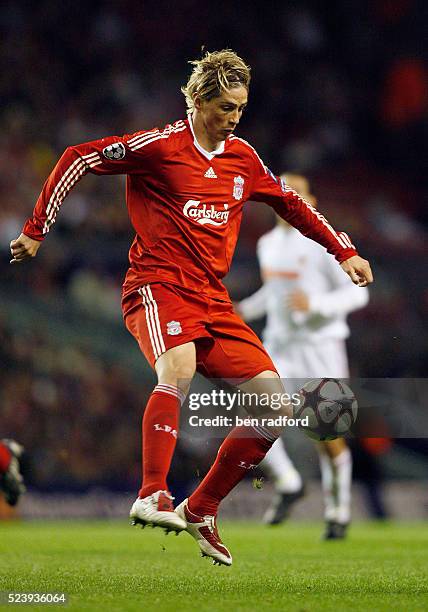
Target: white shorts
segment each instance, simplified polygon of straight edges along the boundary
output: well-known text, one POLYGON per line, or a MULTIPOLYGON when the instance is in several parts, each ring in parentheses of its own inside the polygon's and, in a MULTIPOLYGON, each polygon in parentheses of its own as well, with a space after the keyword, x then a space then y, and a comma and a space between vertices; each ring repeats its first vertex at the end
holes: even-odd
MULTIPOLYGON (((305 379, 329 377, 336 378, 349 378, 349 369, 345 341, 329 339, 315 344, 293 342, 289 343, 283 351, 271 351, 269 345, 265 344, 266 349, 273 361, 281 378, 288 379, 305 379)), ((290 382, 285 381, 285 387, 288 392, 294 392, 294 386, 301 388, 305 381, 296 381, 295 386, 291 380, 290 382)))

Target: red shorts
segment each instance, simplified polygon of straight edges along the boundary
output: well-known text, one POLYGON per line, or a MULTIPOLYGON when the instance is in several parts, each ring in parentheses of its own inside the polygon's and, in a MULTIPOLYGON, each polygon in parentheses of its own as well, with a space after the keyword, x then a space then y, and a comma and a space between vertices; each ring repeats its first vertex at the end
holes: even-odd
POLYGON ((137 341, 142 351, 152 367, 160 356, 168 350, 191 341, 195 342, 197 359, 197 371, 209 378, 216 378, 249 380, 261 372, 267 370, 276 372, 276 368, 256 334, 250 329, 234 311, 231 303, 212 299, 168 283, 153 283, 141 287, 138 291, 126 297, 122 304, 124 320, 127 328, 137 341))

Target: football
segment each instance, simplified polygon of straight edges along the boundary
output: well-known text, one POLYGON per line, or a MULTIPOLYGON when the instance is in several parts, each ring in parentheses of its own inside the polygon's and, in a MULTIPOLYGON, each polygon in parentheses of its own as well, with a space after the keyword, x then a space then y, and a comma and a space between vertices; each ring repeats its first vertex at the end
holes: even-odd
POLYGON ((295 418, 303 419, 307 417, 308 426, 298 426, 311 438, 320 441, 332 440, 347 434, 357 419, 358 407, 356 398, 350 387, 340 380, 331 378, 311 380, 304 385, 300 391, 300 403, 295 406, 294 411, 295 418))

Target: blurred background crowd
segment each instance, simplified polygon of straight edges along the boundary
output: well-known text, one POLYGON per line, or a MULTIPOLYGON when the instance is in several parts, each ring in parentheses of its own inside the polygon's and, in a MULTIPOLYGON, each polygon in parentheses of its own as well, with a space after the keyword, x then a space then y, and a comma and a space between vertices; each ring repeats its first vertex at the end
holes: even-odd
MULTIPOLYGON (((113 134, 131 133, 185 117, 185 105, 180 90, 190 71, 187 61, 200 56, 203 45, 208 51, 228 47, 237 51, 252 67, 250 102, 238 134, 252 143, 273 172, 298 171, 310 177, 321 211, 340 229, 348 231, 362 254, 371 261, 376 279, 369 306, 351 317, 350 361, 354 377, 425 377, 428 359, 428 290, 426 286, 428 92, 428 57, 423 42, 428 22, 425 4, 418 0, 387 0, 335 2, 302 2, 200 3, 184 0, 177 5, 166 1, 75 1, 71 5, 45 0, 34 3, 6 0, 0 4, 0 421, 1 434, 18 438, 30 450, 31 466, 26 477, 30 487, 82 489, 94 484, 126 489, 134 489, 139 478, 139 436, 141 412, 155 379, 121 321, 120 290, 133 234, 124 205, 124 177, 85 177, 68 197, 36 261, 20 266, 9 266, 9 241, 17 236, 56 160, 67 146, 113 134)), ((226 281, 233 299, 243 298, 260 285, 255 248, 258 237, 273 226, 273 215, 267 206, 248 202, 233 267, 226 281)), ((204 471, 210 457, 179 446, 177 479, 204 471)))

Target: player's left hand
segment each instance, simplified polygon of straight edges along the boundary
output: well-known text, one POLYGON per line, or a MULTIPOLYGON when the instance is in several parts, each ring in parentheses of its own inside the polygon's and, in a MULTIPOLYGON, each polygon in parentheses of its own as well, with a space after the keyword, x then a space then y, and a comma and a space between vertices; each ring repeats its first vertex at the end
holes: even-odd
POLYGON ((303 312, 305 313, 309 311, 309 300, 308 296, 303 290, 297 290, 286 296, 286 306, 289 310, 294 311, 303 312))
POLYGON ((350 277, 354 284, 363 287, 373 282, 373 276, 369 262, 361 257, 357 255, 351 257, 340 264, 342 268, 350 277))

